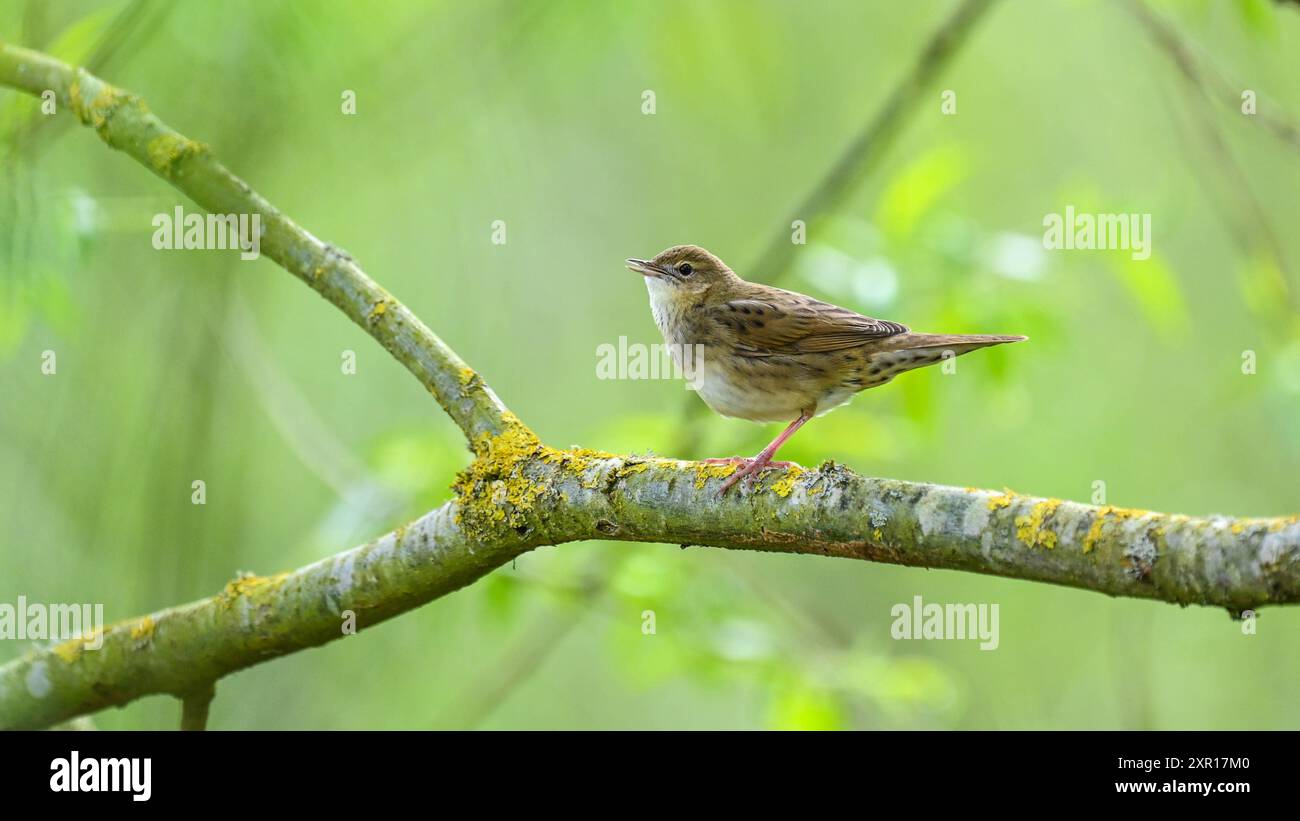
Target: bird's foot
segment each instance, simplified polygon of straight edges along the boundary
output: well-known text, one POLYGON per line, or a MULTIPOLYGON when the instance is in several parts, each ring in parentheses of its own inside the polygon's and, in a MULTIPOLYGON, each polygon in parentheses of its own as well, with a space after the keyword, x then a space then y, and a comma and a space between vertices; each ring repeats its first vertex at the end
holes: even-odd
POLYGON ((726 495, 730 489, 743 479, 746 484, 746 489, 751 489, 761 472, 770 468, 790 468, 794 463, 782 461, 773 461, 769 458, 759 456, 754 458, 732 457, 727 459, 705 460, 714 463, 721 463, 736 464, 741 466, 724 483, 719 492, 719 496, 726 495))
MULTIPOLYGON (((698 461, 707 464, 726 464, 745 465, 751 462, 756 461, 756 457, 750 457, 732 456, 734 457, 714 458, 707 458, 698 461)), ((783 468, 787 468, 795 465, 795 463, 787 461, 767 461, 764 467, 783 468)))

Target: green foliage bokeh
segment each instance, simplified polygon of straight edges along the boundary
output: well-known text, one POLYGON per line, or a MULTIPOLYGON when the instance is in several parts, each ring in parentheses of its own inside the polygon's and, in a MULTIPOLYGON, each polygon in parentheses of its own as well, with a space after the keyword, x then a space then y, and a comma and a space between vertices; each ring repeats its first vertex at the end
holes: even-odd
MULTIPOLYGON (((345 249, 482 373, 504 401, 551 444, 674 455, 686 395, 680 382, 596 380, 596 348, 603 343, 658 341, 641 282, 621 262, 685 241, 710 247, 743 275, 909 67, 952 3, 766 2, 125 2, 11 0, 0 6, 0 36, 97 69, 216 155, 304 227, 345 249), (340 113, 343 91, 356 92, 357 114, 340 113), (493 221, 506 221, 507 244, 490 242, 493 221), (642 113, 643 91, 655 92, 655 114, 642 113)), ((962 358, 957 374, 914 372, 807 426, 781 454, 809 466, 831 458, 866 474, 1090 500, 1103 481, 1108 504, 1199 514, 1276 515, 1300 513, 1300 342, 1297 207, 1300 154, 1251 117, 1198 97, 1119 3, 999 2, 915 109, 898 139, 843 208, 814 222, 780 283, 923 331, 1028 333, 1031 343, 962 358), (1081 211, 1151 213, 1153 255, 1043 250, 1042 218, 1071 204, 1081 211), (957 114, 941 113, 942 90, 956 91, 957 114), (1245 351, 1256 353, 1257 373, 1242 374, 1245 351)), ((151 217, 188 201, 84 130, 42 117, 35 100, 0 92, 0 600, 103 602, 110 621, 212 594, 239 571, 279 572, 364 541, 440 504, 468 457, 458 433, 418 384, 356 327, 268 261, 240 262, 233 253, 153 250, 151 217), (57 376, 40 373, 45 350, 57 352, 57 376), (206 482, 207 504, 190 504, 193 480, 206 482), (343 352, 356 352, 357 373, 341 372, 343 352)), ((814 558, 591 542, 535 551, 470 588, 358 636, 245 671, 219 684, 212 727, 1298 728, 1296 609, 1266 609, 1251 637, 1224 614, 989 577, 814 558), (890 607, 919 595, 929 602, 999 603, 1001 643, 892 641, 890 607)), ((1300 111, 1300 13, 1269 3, 1154 3, 1219 69, 1254 90, 1272 115, 1300 111)), ((709 416, 692 419, 711 455, 755 452, 775 431, 709 416)), ((179 707, 160 696, 96 717, 105 728, 173 727, 179 707)), ((27 648, 0 641, 0 663, 27 648)))

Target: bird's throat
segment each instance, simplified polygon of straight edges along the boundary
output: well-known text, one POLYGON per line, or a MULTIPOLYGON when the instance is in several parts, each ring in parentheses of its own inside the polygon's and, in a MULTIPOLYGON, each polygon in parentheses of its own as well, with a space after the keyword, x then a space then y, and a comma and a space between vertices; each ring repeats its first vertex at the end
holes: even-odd
POLYGON ((682 331, 683 318, 688 301, 679 288, 659 278, 647 277, 646 282, 653 317, 665 341, 669 343, 679 343, 683 341, 679 337, 682 331))

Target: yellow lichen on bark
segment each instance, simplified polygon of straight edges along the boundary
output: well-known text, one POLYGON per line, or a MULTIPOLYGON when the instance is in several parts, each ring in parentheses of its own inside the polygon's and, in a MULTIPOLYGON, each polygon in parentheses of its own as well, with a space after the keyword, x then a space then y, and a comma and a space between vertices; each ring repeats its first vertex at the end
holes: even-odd
POLYGON ((498 434, 482 433, 471 444, 476 457, 459 475, 452 486, 461 503, 456 515, 457 522, 469 529, 475 538, 487 538, 496 524, 505 522, 512 525, 519 525, 535 499, 545 491, 544 486, 531 480, 525 475, 524 466, 528 460, 540 454, 544 447, 536 435, 514 415, 507 412, 503 417, 504 430, 498 434))
POLYGON ((788 497, 793 490, 795 484, 800 477, 807 472, 804 468, 793 465, 785 469, 784 475, 783 475, 771 484, 771 490, 777 495, 783 498, 788 497))
POLYGON ((137 640, 148 640, 152 638, 155 626, 155 622, 151 616, 145 616, 138 621, 131 627, 130 634, 132 639, 137 640))
POLYGON ((68 664, 74 663, 80 658, 83 647, 83 640, 78 638, 65 641, 57 645, 53 648, 53 652, 64 662, 68 664))
POLYGON ((725 463, 721 464, 713 464, 700 462, 690 464, 696 476, 694 484, 695 489, 702 489, 710 478, 725 478, 730 476, 738 469, 738 465, 725 463))
POLYGON ((217 598, 225 608, 231 607, 238 598, 251 595, 266 587, 280 584, 287 577, 288 573, 282 573, 269 577, 264 577, 246 573, 228 582, 217 598))
POLYGON ((1115 512, 1115 508, 1108 506, 1103 506, 1096 515, 1082 543, 1082 552, 1085 554, 1090 553, 1096 546, 1102 535, 1103 529, 1107 518, 1111 513, 1115 512))
POLYGON ((1046 499, 1035 504, 1028 515, 1016 516, 1015 521, 1017 537, 1021 542, 1031 547, 1042 547, 1053 550, 1057 542, 1057 534, 1045 525, 1046 521, 1057 509, 1061 505, 1061 501, 1056 499, 1046 499))
POLYGON ((1115 507, 1107 505, 1100 508, 1083 540, 1082 552, 1086 554, 1095 549, 1101 541, 1104 535, 1105 526, 1109 523, 1117 523, 1127 520, 1149 515, 1149 511, 1115 507))
POLYGON ((990 511, 996 511, 1009 506, 1015 498, 1016 494, 1009 490, 1007 490, 1002 494, 989 499, 987 504, 990 511))
POLYGON ((177 164, 187 157, 201 154, 207 150, 207 146, 196 141, 190 140, 175 134, 161 134, 150 141, 147 150, 150 162, 156 171, 166 177, 172 177, 177 164))

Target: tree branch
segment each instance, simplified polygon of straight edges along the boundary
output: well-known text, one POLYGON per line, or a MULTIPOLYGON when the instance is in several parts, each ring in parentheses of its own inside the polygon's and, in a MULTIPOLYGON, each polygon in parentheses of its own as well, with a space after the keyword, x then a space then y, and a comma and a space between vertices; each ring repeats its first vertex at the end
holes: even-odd
POLYGON ((44 727, 75 715, 127 703, 148 694, 170 694, 182 699, 232 672, 269 659, 334 640, 430 601, 473 581, 535 544, 507 536, 494 544, 473 544, 456 522, 458 503, 450 502, 413 523, 362 546, 296 570, 270 577, 243 576, 228 583, 216 596, 108 626, 103 632, 101 648, 89 649, 86 641, 71 641, 31 653, 0 668, 0 728, 44 727))
POLYGON ((185 725, 196 727, 213 681, 245 667, 342 637, 459 589, 534 547, 590 539, 675 543, 829 556, 977 572, 1066 585, 1117 595, 1222 606, 1235 613, 1264 604, 1300 602, 1300 519, 1200 518, 1091 506, 1003 493, 865 478, 829 463, 814 471, 792 468, 766 475, 751 494, 718 495, 719 484, 735 467, 549 448, 504 408, 484 383, 410 312, 366 276, 350 258, 313 238, 211 158, 207 149, 167 128, 134 97, 37 53, 0 43, 0 83, 38 94, 49 87, 110 145, 131 155, 207 208, 218 213, 261 213, 267 224, 261 248, 362 326, 424 383, 471 440, 476 457, 457 479, 453 501, 366 545, 274 577, 238 577, 216 596, 112 625, 98 635, 41 649, 0 667, 0 728, 49 726, 68 718, 161 692, 186 700, 185 725))
POLYGON ((470 368, 413 313, 368 277, 347 253, 319 240, 278 210, 212 157, 209 147, 186 137, 158 120, 137 96, 113 87, 82 69, 75 69, 42 53, 0 42, 0 83, 37 95, 53 89, 59 105, 69 108, 84 125, 92 126, 108 146, 126 153, 213 214, 259 214, 262 225, 261 251, 345 313, 418 378, 472 443, 485 434, 500 434, 506 427, 508 411, 470 368))
POLYGON ((682 544, 859 559, 903 565, 962 570, 1077 587, 1119 596, 1221 606, 1236 614, 1265 604, 1300 602, 1300 518, 1197 518, 993 492, 861 477, 839 466, 769 473, 749 496, 717 493, 731 466, 548 448, 518 432, 497 438, 456 482, 457 499, 374 542, 275 577, 239 577, 214 597, 107 627, 101 649, 89 650, 78 640, 34 652, 0 668, 0 727, 40 727, 157 692, 181 696, 234 671, 351 634, 454 591, 537 546, 592 539, 682 544))

